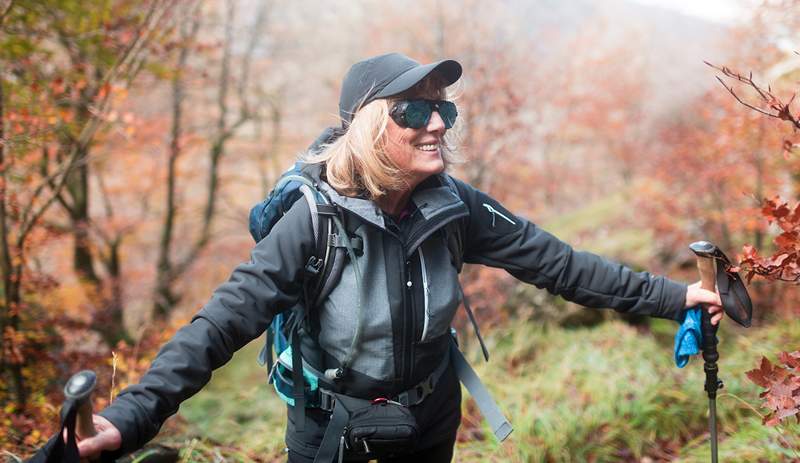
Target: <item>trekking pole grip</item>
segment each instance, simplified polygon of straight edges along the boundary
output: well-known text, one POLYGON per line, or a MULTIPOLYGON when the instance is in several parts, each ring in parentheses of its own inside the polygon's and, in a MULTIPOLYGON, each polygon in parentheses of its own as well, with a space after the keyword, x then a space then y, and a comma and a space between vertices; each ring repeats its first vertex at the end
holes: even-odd
MULTIPOLYGON (((719 357, 717 349, 718 340, 716 336, 718 326, 712 325, 710 312, 704 307, 701 311, 702 353, 706 375, 705 389, 708 394, 709 398, 714 398, 717 391, 721 386, 717 376, 718 369, 717 364, 719 357)), ((716 249, 711 243, 700 241, 689 246, 696 254, 697 267, 701 280, 701 288, 712 292, 716 292, 716 260, 712 255, 711 249, 716 249)))
POLYGON ((79 435, 83 438, 95 436, 97 432, 94 426, 93 421, 92 403, 91 396, 96 384, 96 374, 90 370, 84 370, 70 377, 64 388, 64 394, 67 400, 74 401, 77 405, 78 410, 76 427, 79 435))

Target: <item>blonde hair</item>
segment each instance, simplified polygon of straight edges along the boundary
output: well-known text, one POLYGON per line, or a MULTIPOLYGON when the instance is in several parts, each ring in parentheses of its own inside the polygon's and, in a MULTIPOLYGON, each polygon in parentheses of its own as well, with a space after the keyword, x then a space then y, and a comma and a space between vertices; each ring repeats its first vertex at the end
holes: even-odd
MULTIPOLYGON (((333 142, 323 146, 321 152, 305 152, 300 158, 305 162, 326 164, 326 182, 343 196, 355 196, 364 195, 369 199, 374 200, 384 196, 387 192, 401 190, 409 186, 404 172, 393 161, 386 152, 386 128, 390 117, 389 112, 391 105, 396 101, 412 95, 424 95, 439 98, 447 97, 441 77, 437 74, 432 74, 409 90, 391 98, 374 100, 357 110, 345 133, 333 142)), ((448 130, 442 149, 442 157, 446 168, 459 160, 448 130)))

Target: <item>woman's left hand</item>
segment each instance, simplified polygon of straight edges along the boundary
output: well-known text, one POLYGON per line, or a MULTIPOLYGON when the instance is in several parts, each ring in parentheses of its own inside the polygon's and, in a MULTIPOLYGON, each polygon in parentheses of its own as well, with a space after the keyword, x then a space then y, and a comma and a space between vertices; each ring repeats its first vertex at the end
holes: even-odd
POLYGON ((699 304, 703 304, 712 316, 711 321, 712 325, 718 325, 723 318, 724 314, 720 297, 716 292, 706 290, 701 288, 701 282, 699 281, 688 286, 686 296, 686 303, 685 307, 688 308, 699 304))

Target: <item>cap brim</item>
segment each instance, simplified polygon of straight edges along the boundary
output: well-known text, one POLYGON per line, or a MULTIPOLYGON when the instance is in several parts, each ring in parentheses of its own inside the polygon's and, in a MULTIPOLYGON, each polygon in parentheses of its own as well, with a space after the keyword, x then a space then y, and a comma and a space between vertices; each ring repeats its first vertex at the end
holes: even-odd
POLYGON ((376 94, 374 98, 384 98, 399 94, 409 89, 429 75, 432 72, 436 71, 444 78, 445 86, 451 85, 459 79, 462 73, 462 67, 456 60, 443 60, 441 61, 416 67, 409 70, 397 77, 382 90, 376 94))

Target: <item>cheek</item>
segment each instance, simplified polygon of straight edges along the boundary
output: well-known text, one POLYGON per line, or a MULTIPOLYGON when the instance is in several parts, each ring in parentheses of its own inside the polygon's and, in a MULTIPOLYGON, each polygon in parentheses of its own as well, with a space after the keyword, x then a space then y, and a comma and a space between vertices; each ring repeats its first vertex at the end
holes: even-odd
POLYGON ((386 149, 388 155, 399 168, 407 168, 410 164, 413 157, 414 148, 410 143, 410 136, 406 134, 406 130, 400 129, 388 130, 386 149))

